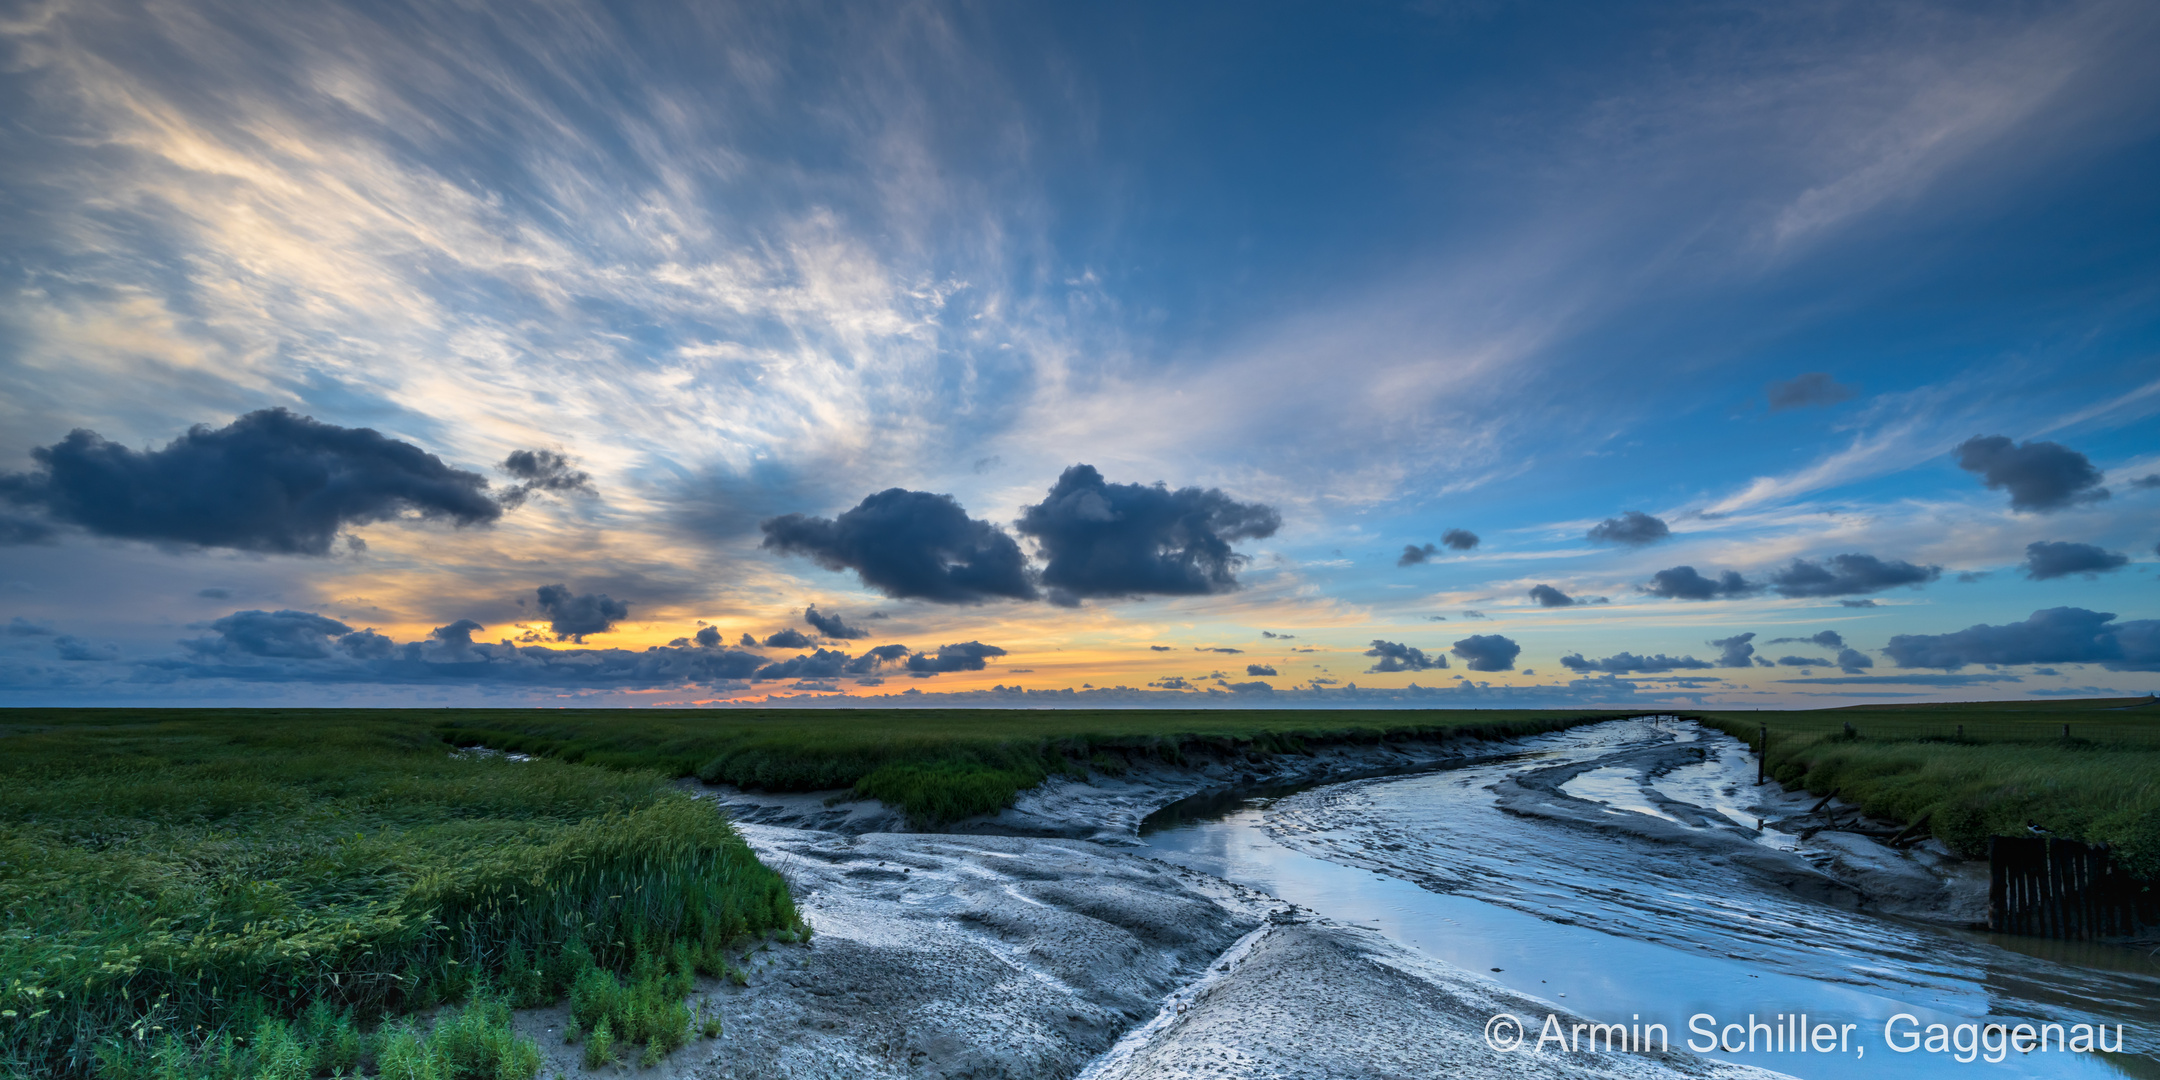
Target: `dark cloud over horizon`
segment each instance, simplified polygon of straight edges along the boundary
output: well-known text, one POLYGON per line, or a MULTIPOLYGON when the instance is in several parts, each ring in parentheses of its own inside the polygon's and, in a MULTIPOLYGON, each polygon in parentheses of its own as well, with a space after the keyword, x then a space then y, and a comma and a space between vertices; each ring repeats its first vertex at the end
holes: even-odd
POLYGON ((790 626, 767 636, 762 643, 763 647, 790 649, 812 648, 814 641, 810 636, 790 626))
POLYGON ((2085 455, 2056 442, 2028 441, 2017 445, 2007 436, 1975 436, 1956 448, 1960 468, 1980 475, 1990 490, 2008 489, 2013 510, 2049 513, 2082 504, 2106 500, 2110 493, 2100 485, 2102 474, 2085 455))
POLYGON ((512 451, 498 467, 518 479, 519 483, 506 490, 498 501, 506 508, 519 508, 533 493, 543 491, 559 495, 577 494, 592 495, 598 493, 589 474, 575 468, 571 459, 559 451, 540 449, 512 451))
POLYGON ((1377 658, 1376 663, 1367 669, 1367 673, 1386 673, 1435 669, 1446 669, 1449 665, 1445 655, 1428 655, 1422 650, 1398 643, 1375 639, 1364 655, 1377 658))
POLYGON ((0 473, 0 498, 100 536, 275 554, 324 556, 343 529, 408 516, 447 520, 459 527, 488 524, 501 517, 504 507, 487 493, 488 481, 477 473, 452 468, 430 453, 367 428, 343 428, 278 408, 247 413, 221 429, 199 424, 161 449, 137 451, 78 428, 57 444, 32 450, 38 468, 29 473, 0 473))
POLYGON ((1787 567, 1771 573, 1770 586, 1780 595, 1791 598, 1824 598, 1870 593, 1900 586, 1916 587, 1940 579, 1941 566, 1920 566, 1898 560, 1887 561, 1865 554, 1837 554, 1820 563, 1796 557, 1787 567))
POLYGON ((1669 525, 1663 520, 1639 511, 1630 510, 1617 517, 1606 519, 1588 531, 1587 537, 1591 542, 1618 544, 1624 546, 1639 547, 1667 539, 1670 535, 1669 525))
POLYGON ((1025 559, 1015 539, 985 521, 971 519, 952 496, 890 488, 863 499, 857 506, 831 519, 792 513, 762 521, 763 547, 785 554, 807 556, 829 571, 854 570, 865 585, 889 596, 952 604, 975 604, 998 598, 1032 600, 1040 596, 1027 571, 1025 559))
POLYGON ((1070 606, 1088 598, 1123 598, 1150 595, 1202 595, 1232 591, 1246 558, 1232 549, 1231 541, 1271 537, 1282 524, 1279 513, 1267 505, 1239 502, 1218 490, 1106 482, 1094 467, 1082 464, 1066 468, 1041 503, 1025 507, 1014 528, 1035 541, 1045 561, 1040 577, 1054 603, 1070 606))
POLYGON ((1580 673, 1601 672, 1618 675, 1633 673, 1661 673, 1679 670, 1713 669, 1717 664, 1688 656, 1672 657, 1661 654, 1650 656, 1639 656, 1626 651, 1601 659, 1587 659, 1580 653, 1561 656, 1560 662, 1566 669, 1580 673))
POLYGON ((628 602, 613 599, 604 594, 573 594, 565 584, 540 586, 537 590, 537 609, 551 618, 550 630, 558 640, 573 640, 582 644, 585 636, 610 631, 617 622, 629 616, 628 602))
POLYGON ((824 637, 839 640, 856 640, 870 637, 870 630, 848 626, 840 615, 822 613, 818 611, 814 603, 806 607, 803 616, 807 624, 815 628, 824 637))
POLYGON ((1707 643, 1722 650, 1717 663, 1720 667, 1732 668, 1736 667, 1743 668, 1754 666, 1754 648, 1751 643, 1757 635, 1753 632, 1746 632, 1726 638, 1713 640, 1707 643))
POLYGON ((1844 648, 1846 644, 1841 634, 1834 630, 1825 630, 1806 637, 1784 637, 1768 639, 1765 644, 1802 643, 1814 644, 1824 648, 1844 648))
POLYGON ((1270 677, 1276 677, 1279 673, 1272 666, 1260 664, 1247 664, 1246 669, 1246 674, 1251 677, 1263 676, 1270 677))
POLYGON ((1464 660, 1469 670, 1483 672, 1512 671, 1516 657, 1522 652, 1520 646, 1510 638, 1496 635, 1473 635, 1454 642, 1450 650, 1455 656, 1464 660))
POLYGON ((2160 671, 2160 620, 2138 620, 2116 623, 2114 614, 2073 607, 2057 607, 2034 612, 2022 622, 1999 625, 1978 624, 1946 635, 1894 635, 1883 651, 1901 666, 1954 670, 1974 664, 2096 663, 2115 671, 2160 671))
POLYGON ((2084 543, 2040 541, 2027 545, 2026 578, 2037 581, 2053 579, 2073 575, 2083 575, 2088 578, 2123 568, 2129 561, 2127 555, 2107 551, 2097 546, 2084 543))

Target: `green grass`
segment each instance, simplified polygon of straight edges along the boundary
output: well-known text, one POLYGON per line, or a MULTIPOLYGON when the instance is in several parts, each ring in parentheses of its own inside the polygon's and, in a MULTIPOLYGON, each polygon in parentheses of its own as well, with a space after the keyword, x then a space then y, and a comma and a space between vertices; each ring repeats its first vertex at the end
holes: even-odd
MULTIPOLYGON (((276 1037, 277 1025, 340 1017, 374 1033, 384 1018, 469 999, 465 1017, 556 998, 590 972, 631 972, 633 988, 696 970, 723 975, 731 942, 800 924, 784 885, 711 808, 674 789, 665 774, 458 752, 437 735, 435 713, 58 712, 16 711, 0 737, 0 1075, 209 1077, 281 1075, 297 1052, 276 1037)), ((436 1060, 441 1037, 416 1030, 355 1046, 355 1065, 436 1060)), ((649 1041, 650 1024, 628 1040, 649 1041)))
POLYGON ((2160 879, 2160 706, 2139 698, 1877 706, 1797 712, 1730 712, 1690 714, 1753 743, 1762 724, 1770 730, 1768 773, 1787 787, 1838 795, 1876 817, 1910 823, 1927 816, 1926 829, 1962 855, 1984 857, 1990 835, 2024 836, 2032 824, 2064 838, 2108 846, 2133 875, 2160 879))
POLYGON ((1448 736, 1499 738, 1540 732, 1625 713, 1589 713, 1548 710, 1317 711, 1279 710, 953 710, 460 711, 443 721, 443 736, 455 741, 591 764, 648 769, 770 791, 809 791, 848 788, 902 809, 922 825, 940 824, 1010 806, 1017 793, 1052 776, 1118 771, 1137 758, 1180 761, 1192 753, 1251 755, 1297 753, 1318 744, 1448 736))

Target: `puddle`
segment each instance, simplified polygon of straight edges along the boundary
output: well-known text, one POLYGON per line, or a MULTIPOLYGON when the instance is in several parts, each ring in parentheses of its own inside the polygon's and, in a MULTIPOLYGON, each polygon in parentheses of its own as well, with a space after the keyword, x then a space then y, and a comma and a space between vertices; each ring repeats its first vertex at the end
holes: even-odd
POLYGON ((1679 722, 1620 721, 1537 737, 1519 755, 1404 777, 1225 795, 1166 808, 1143 827, 1143 837, 1163 858, 1274 894, 1339 921, 1370 925, 1401 943, 1600 1021, 1664 1022, 1682 1044, 1691 1015, 1710 1012, 1724 1022, 1806 1013, 1811 1022, 1856 1023, 1867 1054, 1714 1054, 1803 1078, 1963 1076, 1975 1067, 2017 1077, 2160 1076, 2153 1040, 2160 1031, 2160 962, 2121 948, 1999 939, 1808 903, 1696 852, 1674 851, 1498 811, 1490 787, 1513 772, 1560 763, 1589 763, 1663 743, 1689 741, 1704 746, 1706 759, 1651 778, 1602 764, 1571 778, 1564 793, 1675 822, 1643 789, 1752 830, 1747 791, 1754 763, 1735 739, 1679 722), (2097 1056, 2053 1052, 1962 1064, 1950 1055, 1888 1052, 1883 1024, 1898 1012, 1949 1025, 1990 1021, 2124 1024, 2133 1055, 2119 1067, 2097 1056))

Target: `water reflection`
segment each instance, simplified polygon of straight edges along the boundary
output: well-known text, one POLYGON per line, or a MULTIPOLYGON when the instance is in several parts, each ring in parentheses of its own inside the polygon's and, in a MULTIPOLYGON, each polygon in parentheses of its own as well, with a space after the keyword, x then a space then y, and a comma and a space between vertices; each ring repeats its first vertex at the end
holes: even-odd
POLYGON ((1656 812, 1655 798, 1677 800, 1700 810, 1676 816, 1740 826, 1746 797, 1733 791, 1731 776, 1754 769, 1737 740, 1680 722, 1620 721, 1539 737, 1518 754, 1406 777, 1218 794, 1167 808, 1143 826, 1143 835, 1165 858, 1264 890, 1338 920, 1372 925, 1396 940, 1600 1020, 1654 1019, 1684 1038, 1688 1017, 1700 1011, 1737 1019, 1800 1012, 1873 1031, 1871 1055, 1718 1055, 1802 1077, 1967 1075, 1949 1056, 1891 1054, 1881 1047, 1882 1023, 1899 1011, 1951 1025, 1990 1019, 2125 1023, 2134 1055, 2106 1060, 2094 1055, 2015 1055, 1989 1068, 2013 1075, 2057 1077, 2153 1075, 2160 1067, 2152 1052, 2160 1020, 2160 963, 2131 950, 2098 945, 1997 938, 1814 904, 1742 874, 1710 852, 1652 847, 1621 835, 1559 825, 1498 810, 1491 787, 1512 774, 1569 762, 1592 766, 1565 790, 1633 812, 1656 812), (1685 739, 1703 744, 1703 761, 1630 783, 1605 761, 1685 739))

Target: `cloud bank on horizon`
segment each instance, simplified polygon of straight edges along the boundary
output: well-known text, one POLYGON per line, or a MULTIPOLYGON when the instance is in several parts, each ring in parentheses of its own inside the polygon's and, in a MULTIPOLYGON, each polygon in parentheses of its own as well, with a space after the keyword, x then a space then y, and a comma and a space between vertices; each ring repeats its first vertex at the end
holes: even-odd
POLYGON ((1794 5, 1764 14, 1581 8, 1562 21, 1527 12, 1124 6, 1068 11, 930 4, 883 10, 733 2, 680 9, 563 3, 537 12, 336 3, 283 11, 210 0, 155 6, 88 0, 2 22, 0 225, 0 700, 22 704, 273 702, 687 704, 864 697, 898 703, 1835 704, 1870 698, 2160 690, 2159 234, 2122 227, 2160 212, 2160 12, 2143 3, 1794 5))

